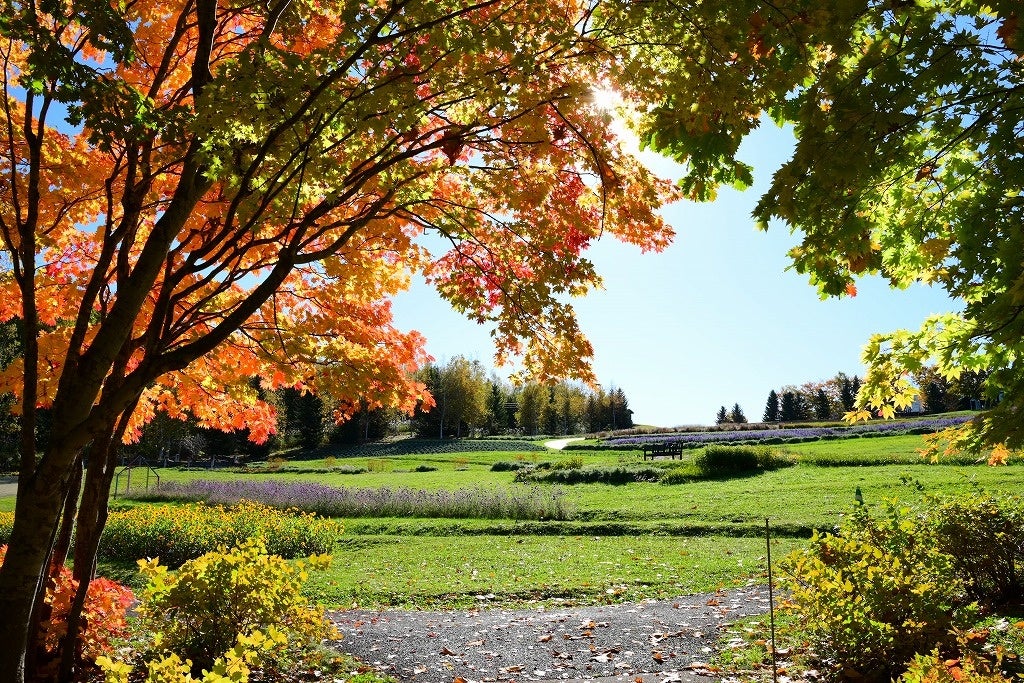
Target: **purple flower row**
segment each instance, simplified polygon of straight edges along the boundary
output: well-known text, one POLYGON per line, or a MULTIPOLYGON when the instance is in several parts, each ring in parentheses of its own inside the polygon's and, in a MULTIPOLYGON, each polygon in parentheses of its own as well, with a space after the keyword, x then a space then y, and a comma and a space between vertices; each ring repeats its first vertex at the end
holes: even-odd
POLYGON ((609 439, 602 441, 603 445, 622 447, 638 447, 651 444, 672 443, 699 445, 714 443, 727 443, 739 441, 760 441, 768 439, 839 439, 860 434, 886 434, 896 435, 912 431, 936 431, 963 423, 970 420, 970 416, 957 416, 897 421, 888 421, 843 427, 803 427, 751 430, 651 434, 609 439))
POLYGON ((215 481, 198 479, 183 483, 165 483, 147 497, 151 499, 203 501, 210 504, 230 505, 242 500, 255 501, 283 509, 295 508, 327 517, 390 517, 469 518, 530 520, 564 520, 572 517, 572 511, 561 491, 545 487, 522 488, 503 490, 476 488, 431 491, 407 488, 361 488, 333 487, 311 482, 292 482, 245 480, 215 481))

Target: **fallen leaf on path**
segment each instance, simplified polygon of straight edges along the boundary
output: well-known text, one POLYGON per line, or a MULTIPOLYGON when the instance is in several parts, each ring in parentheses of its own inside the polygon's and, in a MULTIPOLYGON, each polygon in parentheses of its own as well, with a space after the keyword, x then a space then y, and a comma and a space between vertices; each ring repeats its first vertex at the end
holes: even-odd
POLYGON ((540 636, 537 640, 537 642, 545 643, 550 641, 553 637, 551 633, 540 636))
POLYGON ((445 646, 440 650, 440 654, 446 656, 457 656, 457 653, 453 652, 449 648, 445 646))

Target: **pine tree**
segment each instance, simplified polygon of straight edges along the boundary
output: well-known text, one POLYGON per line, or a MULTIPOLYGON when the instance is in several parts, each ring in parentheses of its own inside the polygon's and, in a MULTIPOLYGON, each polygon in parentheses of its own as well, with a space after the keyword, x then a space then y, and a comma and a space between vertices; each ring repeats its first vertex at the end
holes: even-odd
POLYGON ((775 390, 771 390, 768 397, 763 417, 763 422, 777 422, 780 418, 780 403, 778 394, 775 390))
POLYGON ((716 416, 716 424, 723 424, 729 421, 729 418, 727 410, 725 406, 721 406, 716 416))
POLYGON ((852 383, 847 375, 839 372, 838 376, 840 387, 840 402, 844 411, 849 411, 853 409, 856 396, 852 383))
POLYGON ((729 414, 729 421, 738 424, 746 423, 747 420, 739 404, 735 403, 729 414))
POLYGON ((832 406, 828 396, 823 389, 819 388, 815 394, 814 399, 814 414, 816 419, 821 420, 826 420, 830 418, 832 414, 832 406))

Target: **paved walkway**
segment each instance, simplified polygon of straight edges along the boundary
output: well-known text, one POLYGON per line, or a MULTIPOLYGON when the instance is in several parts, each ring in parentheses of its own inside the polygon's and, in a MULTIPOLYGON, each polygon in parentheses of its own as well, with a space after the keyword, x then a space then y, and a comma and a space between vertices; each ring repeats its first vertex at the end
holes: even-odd
POLYGON ((560 450, 565 448, 566 445, 572 442, 584 440, 584 437, 573 437, 571 438, 567 438, 547 441, 543 444, 548 448, 560 450))
POLYGON ((8 477, 4 476, 0 478, 0 498, 7 497, 14 497, 17 493, 17 477, 8 477))
POLYGON ((736 617, 768 613, 768 592, 761 586, 723 592, 682 597, 672 601, 651 601, 585 608, 540 608, 532 610, 476 609, 468 611, 428 612, 395 610, 379 611, 351 610, 329 614, 344 635, 338 649, 360 657, 366 663, 405 682, 430 683, 513 681, 585 681, 600 679, 600 683, 634 683, 640 677, 647 683, 674 683, 693 681, 702 673, 711 676, 707 666, 722 630, 736 617))

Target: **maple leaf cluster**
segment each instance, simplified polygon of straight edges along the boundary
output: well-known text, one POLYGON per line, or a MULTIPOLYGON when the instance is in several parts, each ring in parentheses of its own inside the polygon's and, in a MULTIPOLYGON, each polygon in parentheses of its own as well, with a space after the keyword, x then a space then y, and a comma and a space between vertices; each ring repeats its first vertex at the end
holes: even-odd
MULTIPOLYGON (((570 376, 593 380, 586 362, 592 354, 567 302, 600 283, 584 249, 605 233, 647 249, 663 249, 673 234, 655 211, 675 193, 622 150, 608 120, 589 98, 591 84, 608 78, 608 55, 578 28, 582 12, 575 2, 301 3, 193 3, 145 0, 118 7, 96 6, 91 13, 13 16, 5 55, 7 92, 4 128, 0 228, 12 267, 0 283, 0 322, 19 318, 29 327, 30 350, 0 373, 0 390, 15 392, 34 405, 63 409, 65 401, 88 400, 97 421, 128 411, 125 439, 135 439, 157 409, 220 429, 248 428, 258 441, 271 434, 275 417, 249 379, 258 377, 263 388, 293 387, 407 410, 430 397, 410 373, 427 359, 421 335, 394 327, 388 300, 421 271, 460 312, 494 324, 498 361, 523 356, 527 371, 542 379, 570 376), (451 248, 434 256, 422 244, 425 233, 440 235, 451 248), (59 50, 44 38, 59 35, 59 50)), ((85 435, 87 419, 68 428, 85 435)))

